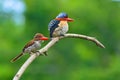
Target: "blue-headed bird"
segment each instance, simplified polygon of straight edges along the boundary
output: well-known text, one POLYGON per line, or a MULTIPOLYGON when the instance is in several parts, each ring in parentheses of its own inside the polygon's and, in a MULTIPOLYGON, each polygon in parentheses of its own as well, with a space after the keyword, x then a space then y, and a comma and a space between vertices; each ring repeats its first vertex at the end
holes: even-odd
POLYGON ((70 18, 69 18, 67 14, 63 12, 59 14, 58 15, 55 19, 51 20, 48 26, 48 30, 50 31, 50 38, 62 36, 64 36, 64 33, 65 35, 68 31, 69 27, 67 22, 71 22, 74 20, 70 18))

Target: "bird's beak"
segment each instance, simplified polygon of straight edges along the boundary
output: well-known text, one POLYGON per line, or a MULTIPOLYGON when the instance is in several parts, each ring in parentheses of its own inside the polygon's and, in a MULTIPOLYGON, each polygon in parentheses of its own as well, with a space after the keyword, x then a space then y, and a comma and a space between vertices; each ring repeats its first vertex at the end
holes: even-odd
POLYGON ((56 18, 56 20, 62 21, 66 21, 71 22, 74 20, 70 18, 56 18))
POLYGON ((40 38, 40 40, 48 40, 48 38, 47 37, 44 37, 40 38))
POLYGON ((67 21, 70 22, 74 21, 74 20, 70 18, 66 18, 67 21))

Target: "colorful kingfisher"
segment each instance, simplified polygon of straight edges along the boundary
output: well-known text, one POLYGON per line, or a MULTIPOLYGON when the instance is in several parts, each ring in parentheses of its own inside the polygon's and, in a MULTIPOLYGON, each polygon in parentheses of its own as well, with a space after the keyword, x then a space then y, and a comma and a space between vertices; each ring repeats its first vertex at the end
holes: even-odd
POLYGON ((44 35, 40 33, 36 33, 33 39, 26 44, 22 50, 22 52, 17 56, 11 60, 11 62, 15 62, 17 60, 25 54, 27 53, 31 54, 33 52, 37 52, 37 50, 41 47, 41 43, 46 40, 48 40, 48 38, 44 36, 44 35))
POLYGON ((71 22, 74 20, 70 18, 69 18, 67 14, 63 12, 59 14, 58 15, 55 19, 51 20, 48 26, 48 30, 50 31, 50 38, 61 36, 64 36, 65 32, 66 34, 68 30, 68 23, 66 22, 71 22))

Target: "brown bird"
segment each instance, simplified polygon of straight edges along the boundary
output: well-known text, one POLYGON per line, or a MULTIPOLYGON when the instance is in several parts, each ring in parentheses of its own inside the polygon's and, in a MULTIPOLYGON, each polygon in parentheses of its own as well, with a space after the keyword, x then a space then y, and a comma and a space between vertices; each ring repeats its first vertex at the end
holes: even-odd
POLYGON ((17 60, 23 55, 26 53, 32 54, 30 53, 34 52, 32 53, 37 52, 37 50, 41 47, 41 43, 45 41, 43 40, 48 40, 48 38, 44 36, 44 35, 40 33, 36 33, 33 39, 26 44, 22 50, 22 52, 17 56, 11 60, 11 62, 15 62, 17 60))

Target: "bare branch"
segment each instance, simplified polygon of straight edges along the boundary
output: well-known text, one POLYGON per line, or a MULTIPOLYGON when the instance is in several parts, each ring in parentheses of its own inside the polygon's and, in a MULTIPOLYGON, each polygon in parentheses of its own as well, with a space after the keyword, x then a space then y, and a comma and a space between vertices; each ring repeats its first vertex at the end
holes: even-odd
POLYGON ((35 53, 34 55, 30 56, 27 60, 22 66, 14 77, 13 80, 19 80, 21 76, 29 65, 33 62, 33 60, 37 57, 35 53))
POLYGON ((105 46, 96 39, 96 38, 84 35, 78 34, 64 34, 66 35, 62 38, 66 37, 77 38, 85 39, 93 42, 97 44, 96 45, 102 48, 105 48, 105 46))
POLYGON ((97 44, 95 45, 98 45, 100 47, 105 48, 103 44, 98 41, 98 40, 93 37, 85 36, 87 35, 75 34, 65 34, 64 36, 53 38, 46 46, 39 50, 39 52, 36 52, 36 54, 31 55, 27 60, 22 66, 16 74, 13 79, 14 80, 19 80, 22 75, 28 66, 32 63, 35 58, 42 54, 44 54, 44 52, 48 51, 48 49, 52 47, 58 40, 59 42, 59 39, 66 38, 78 38, 88 40, 93 42, 97 44))

